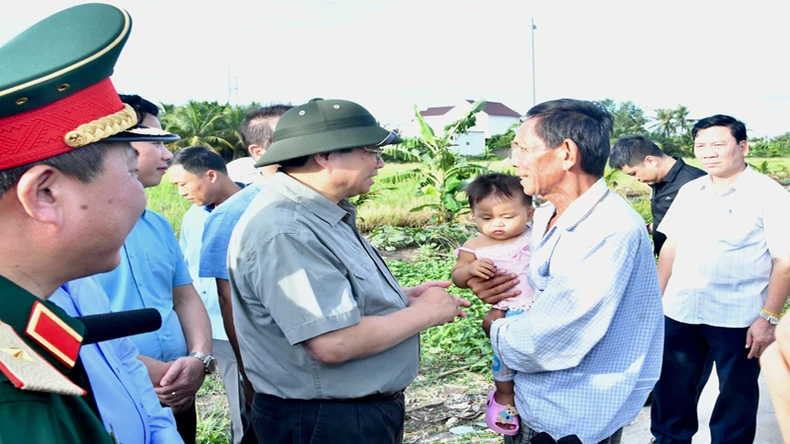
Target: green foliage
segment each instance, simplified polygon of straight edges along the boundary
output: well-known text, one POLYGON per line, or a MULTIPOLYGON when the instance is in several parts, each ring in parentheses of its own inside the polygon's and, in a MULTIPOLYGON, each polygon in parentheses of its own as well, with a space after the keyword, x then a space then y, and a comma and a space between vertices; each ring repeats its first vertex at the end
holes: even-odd
POLYGON ((229 429, 230 425, 230 418, 227 411, 228 407, 223 403, 216 403, 207 414, 202 414, 197 424, 196 441, 199 444, 225 444, 230 442, 231 438, 229 429))
POLYGON ((485 101, 480 101, 473 104, 468 113, 458 120, 445 127, 443 133, 437 136, 419 112, 417 106, 414 107, 415 115, 420 127, 421 136, 413 138, 405 138, 402 144, 385 147, 386 154, 420 164, 416 167, 381 179, 382 183, 396 183, 417 180, 417 194, 431 197, 430 202, 410 209, 415 212, 428 208, 435 211, 435 221, 442 223, 452 222, 458 214, 466 209, 467 202, 461 195, 470 178, 487 171, 488 167, 470 163, 451 147, 458 136, 467 132, 476 122, 475 114, 485 107, 485 101))
MULTIPOLYGON (((491 307, 481 301, 468 290, 452 286, 447 290, 451 293, 468 299, 472 304, 466 311, 467 317, 452 323, 429 329, 421 335, 422 355, 422 365, 434 368, 440 366, 472 365, 471 371, 486 371, 489 367, 492 350, 489 341, 482 332, 481 323, 491 307)), ((413 263, 392 260, 388 265, 402 286, 414 286, 429 280, 449 280, 456 261, 452 256, 443 256, 423 257, 420 261, 413 263)))
POLYGON ((505 133, 494 135, 486 140, 485 157, 488 158, 494 155, 494 151, 497 150, 510 149, 510 148, 515 137, 516 130, 520 125, 520 123, 516 123, 509 128, 505 133))
POLYGON ((238 129, 248 111, 261 106, 254 102, 247 106, 235 106, 228 104, 221 104, 217 102, 195 101, 191 100, 184 105, 163 105, 164 113, 161 120, 165 129, 181 136, 181 140, 168 145, 172 151, 189 146, 204 146, 210 148, 219 154, 227 161, 246 155, 247 149, 242 140, 238 129))
POLYGON ((614 120, 613 137, 615 140, 627 135, 637 135, 635 134, 647 135, 645 128, 647 121, 644 115, 644 111, 630 101, 624 102, 617 104, 610 99, 602 99, 599 103, 605 107, 612 115, 614 120))
POLYGON ((434 226, 416 227, 404 227, 382 226, 372 230, 367 239, 375 248, 390 251, 400 248, 415 247, 427 247, 448 250, 456 248, 462 244, 468 239, 476 235, 477 231, 474 225, 453 223, 434 226))
POLYGON ((765 138, 752 141, 750 144, 749 155, 756 157, 766 157, 770 158, 790 156, 790 132, 769 139, 765 138))
POLYGON ((651 203, 650 199, 643 199, 631 203, 632 207, 640 214, 645 221, 645 223, 652 223, 653 218, 652 215, 651 203))

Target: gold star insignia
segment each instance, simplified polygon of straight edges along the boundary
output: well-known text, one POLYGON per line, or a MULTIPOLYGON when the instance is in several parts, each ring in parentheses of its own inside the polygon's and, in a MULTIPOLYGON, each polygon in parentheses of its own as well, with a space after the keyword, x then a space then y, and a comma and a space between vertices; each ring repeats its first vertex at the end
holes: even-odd
POLYGON ((7 348, 1 348, 0 351, 8 354, 15 359, 20 360, 24 360, 30 362, 35 362, 30 354, 25 350, 20 348, 12 347, 7 348))

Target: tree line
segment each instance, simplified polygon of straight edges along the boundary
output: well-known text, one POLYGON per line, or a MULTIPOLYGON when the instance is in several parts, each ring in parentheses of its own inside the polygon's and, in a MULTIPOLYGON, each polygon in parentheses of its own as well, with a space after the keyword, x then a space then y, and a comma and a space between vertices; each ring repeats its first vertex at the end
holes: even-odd
MULTIPOLYGON (((260 104, 256 102, 244 105, 221 104, 217 102, 197 101, 190 101, 183 105, 162 104, 163 114, 161 120, 165 129, 181 136, 181 140, 168 146, 173 150, 188 146, 201 145, 213 149, 227 161, 247 155, 247 150, 242 141, 238 129, 248 111, 259 108, 260 104)), ((690 118, 688 107, 679 104, 676 108, 660 108, 655 110, 655 118, 646 118, 644 110, 630 101, 617 103, 609 98, 598 101, 612 114, 614 121, 613 142, 623 136, 633 134, 643 135, 651 139, 669 155, 693 156, 693 146, 692 129, 696 119, 690 118)), ((757 157, 790 157, 790 131, 782 135, 770 138, 758 138, 750 140, 750 155, 757 157)), ((509 148, 515 134, 515 126, 503 134, 495 135, 486 141, 487 151, 504 148, 509 148)))

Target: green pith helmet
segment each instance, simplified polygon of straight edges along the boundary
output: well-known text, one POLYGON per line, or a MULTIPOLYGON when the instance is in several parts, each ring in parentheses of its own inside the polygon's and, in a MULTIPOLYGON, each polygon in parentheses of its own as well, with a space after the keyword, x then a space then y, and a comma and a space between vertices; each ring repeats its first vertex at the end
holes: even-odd
POLYGON ((350 148, 381 146, 400 143, 402 141, 396 132, 382 128, 365 108, 353 102, 344 100, 325 100, 319 98, 311 100, 307 103, 293 108, 285 113, 279 120, 274 133, 274 142, 256 163, 256 168, 279 163, 283 161, 314 154, 350 148))

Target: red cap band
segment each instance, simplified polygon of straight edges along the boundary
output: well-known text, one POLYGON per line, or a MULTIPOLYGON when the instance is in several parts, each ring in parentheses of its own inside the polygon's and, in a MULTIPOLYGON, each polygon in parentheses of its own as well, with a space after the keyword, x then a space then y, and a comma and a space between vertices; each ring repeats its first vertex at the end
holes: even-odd
POLYGON ((46 159, 73 150, 64 142, 65 135, 79 126, 116 113, 124 107, 111 81, 107 79, 48 105, 20 114, 0 118, 0 171, 46 159))

